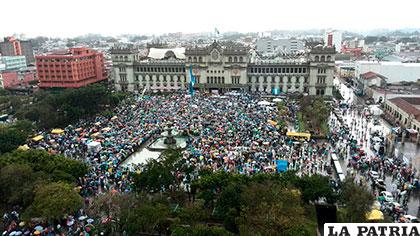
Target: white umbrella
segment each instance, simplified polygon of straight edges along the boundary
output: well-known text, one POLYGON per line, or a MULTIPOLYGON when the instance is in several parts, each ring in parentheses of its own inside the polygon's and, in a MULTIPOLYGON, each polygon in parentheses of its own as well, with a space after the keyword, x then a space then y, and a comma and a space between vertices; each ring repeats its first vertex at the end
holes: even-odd
POLYGON ((271 103, 267 101, 261 101, 256 104, 266 106, 271 105, 271 103))
POLYGON ((281 102, 284 101, 280 98, 275 98, 274 97, 273 102, 281 102))
POLYGON ((378 142, 382 141, 381 138, 380 138, 376 136, 374 138, 373 136, 373 141, 378 142))

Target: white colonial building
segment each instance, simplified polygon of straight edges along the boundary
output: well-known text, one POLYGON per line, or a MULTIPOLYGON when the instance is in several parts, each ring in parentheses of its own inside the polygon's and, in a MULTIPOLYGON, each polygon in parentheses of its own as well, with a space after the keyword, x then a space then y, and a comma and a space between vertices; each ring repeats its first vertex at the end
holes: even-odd
POLYGON ((166 49, 149 48, 147 57, 140 57, 138 51, 132 48, 111 48, 111 54, 113 65, 112 79, 116 90, 129 91, 141 91, 145 89, 152 91, 168 91, 187 90, 190 80, 190 67, 196 80, 195 89, 216 92, 222 92, 237 90, 256 92, 271 93, 275 90, 281 93, 306 93, 310 95, 332 95, 335 54, 335 48, 319 46, 312 49, 306 54, 286 59, 276 59, 268 60, 252 58, 249 48, 231 43, 225 45, 215 42, 205 47, 178 48, 166 49))

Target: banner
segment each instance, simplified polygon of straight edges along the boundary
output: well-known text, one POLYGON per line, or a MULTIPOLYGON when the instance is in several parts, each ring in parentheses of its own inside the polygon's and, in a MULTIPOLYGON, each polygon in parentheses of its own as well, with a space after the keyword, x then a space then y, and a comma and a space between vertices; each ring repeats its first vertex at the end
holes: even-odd
POLYGON ((278 173, 287 171, 288 163, 288 161, 286 160, 276 160, 277 170, 278 173))
POLYGON ((279 88, 273 88, 272 90, 272 94, 275 95, 280 95, 280 91, 281 92, 279 88))

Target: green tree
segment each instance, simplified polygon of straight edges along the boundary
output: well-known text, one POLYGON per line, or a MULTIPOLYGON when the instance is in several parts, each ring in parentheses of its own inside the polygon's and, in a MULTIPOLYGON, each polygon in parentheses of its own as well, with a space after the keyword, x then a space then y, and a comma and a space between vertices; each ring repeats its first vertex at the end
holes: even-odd
POLYGON ((30 166, 35 172, 40 171, 47 173, 51 173, 54 175, 60 174, 53 171, 61 171, 76 178, 81 177, 88 172, 88 167, 83 163, 79 161, 68 159, 61 155, 52 155, 45 151, 41 150, 31 150, 33 149, 24 152, 18 151, 4 154, 0 156, 0 168, 15 163, 26 164, 30 166))
POLYGON ((219 227, 215 226, 211 227, 200 224, 197 225, 193 227, 178 227, 172 232, 171 236, 232 236, 235 235, 231 233, 222 227, 219 227))
POLYGON ((76 191, 73 186, 68 184, 62 183, 52 183, 44 185, 40 185, 36 187, 34 200, 30 207, 25 211, 24 218, 28 219, 36 217, 41 218, 47 220, 57 220, 61 219, 64 215, 75 212, 81 207, 83 203, 83 199, 76 191))
POLYGON ((242 195, 243 203, 241 215, 238 219, 240 232, 241 235, 282 235, 289 230, 296 228, 304 224, 307 220, 305 217, 305 211, 302 200, 301 202, 299 190, 286 188, 278 184, 271 182, 266 182, 264 183, 251 185, 245 189, 242 195))
POLYGON ((366 222, 366 213, 370 211, 374 201, 374 196, 369 192, 368 192, 366 187, 360 186, 354 183, 354 180, 351 178, 347 178, 342 185, 342 188, 339 196, 339 200, 343 207, 338 212, 338 217, 339 221, 343 222, 354 223, 361 223, 366 222))
POLYGON ((185 205, 187 206, 182 207, 177 215, 180 219, 180 223, 190 225, 194 225, 201 222, 204 222, 210 218, 211 210, 207 208, 205 208, 204 203, 203 201, 198 200, 191 204, 185 205))
POLYGON ((133 209, 139 206, 143 198, 143 196, 136 197, 135 194, 129 193, 128 194, 122 193, 114 193, 108 192, 108 193, 95 197, 92 202, 86 210, 89 216, 99 219, 107 218, 112 219, 109 223, 99 225, 99 227, 102 227, 105 231, 110 232, 113 234, 124 231, 132 222, 127 221, 124 217, 133 209))
POLYGON ((25 134, 13 128, 7 127, 3 127, 5 128, 0 128, 0 154, 3 153, 9 152, 16 149, 18 146, 24 144, 26 140, 25 134))
POLYGON ((300 190, 302 194, 302 199, 307 203, 316 201, 322 199, 320 198, 325 198, 328 203, 335 203, 337 197, 332 188, 328 177, 319 175, 314 175, 310 176, 304 176, 298 179, 296 185, 300 190))
POLYGON ((2 186, 0 189, 1 196, 0 201, 2 205, 6 208, 17 205, 21 206, 25 208, 31 204, 33 200, 34 194, 34 188, 37 181, 33 172, 30 166, 22 164, 12 164, 7 166, 0 169, 0 186, 2 186))
POLYGON ((12 129, 13 128, 17 130, 22 133, 25 137, 28 137, 30 135, 32 135, 35 129, 35 127, 32 123, 31 121, 25 120, 18 120, 17 122, 12 125, 12 129))
POLYGON ((241 195, 245 187, 244 185, 238 184, 233 183, 224 188, 221 193, 216 203, 216 208, 220 214, 220 215, 223 220, 225 228, 230 231, 237 233, 240 233, 236 223, 236 219, 240 214, 242 202, 241 195))
POLYGON ((171 185, 175 182, 175 178, 172 172, 172 168, 163 164, 163 163, 156 160, 150 160, 146 165, 144 171, 139 174, 134 174, 134 180, 135 186, 137 191, 158 192, 165 190, 168 190, 170 185, 171 185))
POLYGON ((168 206, 164 204, 160 203, 155 203, 145 202, 139 206, 127 212, 127 214, 122 216, 122 217, 125 222, 130 222, 127 226, 126 230, 129 235, 133 235, 148 234, 157 233, 161 234, 166 232, 169 230, 170 222, 169 223, 170 210, 168 206))

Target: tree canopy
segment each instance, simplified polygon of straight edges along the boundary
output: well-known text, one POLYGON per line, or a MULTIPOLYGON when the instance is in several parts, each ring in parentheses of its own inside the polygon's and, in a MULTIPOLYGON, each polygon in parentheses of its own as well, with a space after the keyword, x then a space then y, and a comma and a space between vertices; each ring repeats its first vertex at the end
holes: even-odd
POLYGON ((33 203, 29 207, 25 212, 25 218, 40 218, 48 220, 57 220, 61 218, 68 213, 72 213, 77 211, 81 207, 83 203, 83 198, 75 191, 74 186, 64 183, 49 183, 51 184, 41 185, 37 186, 33 203))
POLYGON ((112 93, 102 84, 92 84, 85 87, 74 89, 65 89, 61 91, 40 91, 34 94, 35 102, 27 107, 21 109, 16 112, 16 115, 21 119, 27 119, 36 123, 39 128, 52 128, 65 126, 82 118, 86 118, 99 113, 109 108, 112 108, 125 98, 125 94, 119 93, 112 93))

